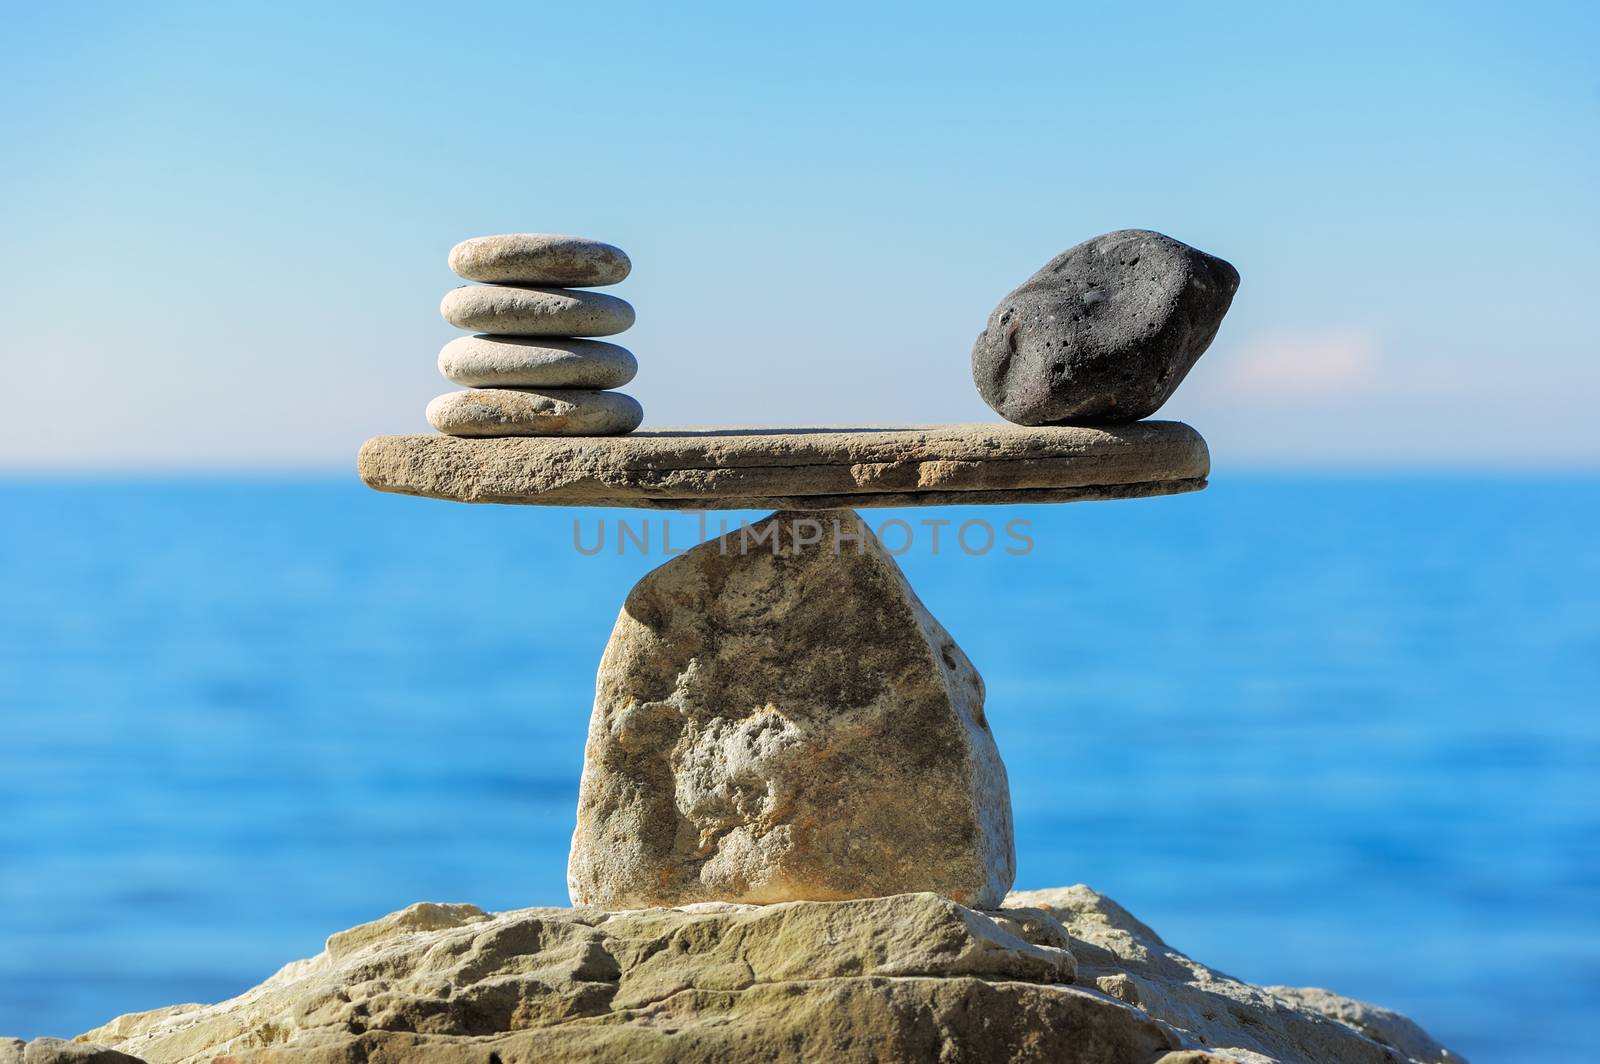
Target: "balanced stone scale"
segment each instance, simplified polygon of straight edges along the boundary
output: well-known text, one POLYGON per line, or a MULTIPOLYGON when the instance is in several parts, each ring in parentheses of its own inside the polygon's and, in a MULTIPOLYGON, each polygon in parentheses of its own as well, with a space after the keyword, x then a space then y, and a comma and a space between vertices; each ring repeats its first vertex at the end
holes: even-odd
MULTIPOLYGON (((974 350, 982 394, 1015 421, 1055 421, 1079 411, 1128 423, 957 425, 888 429, 629 430, 637 424, 587 416, 606 392, 559 393, 600 358, 564 339, 560 361, 494 335, 451 342, 440 357, 447 377, 497 387, 435 399, 427 416, 443 434, 374 438, 361 449, 359 471, 372 488, 470 502, 778 511, 738 537, 707 542, 645 576, 628 596, 601 662, 567 877, 572 903, 607 908, 835 900, 931 891, 976 908, 996 908, 1013 884, 1015 860, 1007 778, 986 718, 982 678, 945 629, 929 614, 855 508, 1132 498, 1199 490, 1209 462, 1203 438, 1182 423, 1136 421, 1159 406, 1211 339, 1238 281, 1230 265, 1156 234, 1126 233, 1102 248, 1076 248, 1006 300, 974 350), (1098 325, 1071 331, 1079 360, 1058 347, 1057 319, 1098 325), (982 354, 998 344, 1005 366, 985 373, 982 354)), ((618 282, 629 270, 620 249, 575 237, 520 235, 467 240, 451 252, 451 267, 469 279, 495 283, 452 290, 441 310, 450 323, 506 335, 613 333, 632 323, 632 308, 617 298, 530 285, 618 282)))
POLYGON ((467 390, 434 400, 426 413, 441 434, 375 437, 360 449, 359 475, 376 490, 476 503, 777 511, 754 526, 698 546, 647 574, 628 594, 600 663, 567 875, 573 907, 488 914, 469 905, 421 904, 329 938, 326 950, 232 1001, 125 1016, 79 1039, 117 1047, 108 1060, 193 1064, 203 1060, 316 1061, 1063 1061, 1090 1064, 1459 1061, 1403 1016, 1318 990, 1252 986, 1208 969, 1175 951, 1113 902, 1082 886, 1008 894, 1016 871, 1009 792, 978 673, 856 511, 865 507, 1045 503, 1142 498, 1202 490, 1210 468, 1205 441, 1187 425, 1149 420, 1210 343, 1239 283, 1231 265, 1159 234, 1131 229, 1097 237, 1058 256, 1000 303, 972 351, 974 383, 1007 423, 893 428, 635 429, 639 405, 612 390, 634 376, 633 355, 590 337, 620 333, 634 317, 625 301, 579 289, 621 281, 630 267, 618 248, 579 238, 529 234, 468 240, 451 253, 452 268, 482 285, 454 290, 441 308, 451 323, 486 333, 446 344, 439 366, 467 390))

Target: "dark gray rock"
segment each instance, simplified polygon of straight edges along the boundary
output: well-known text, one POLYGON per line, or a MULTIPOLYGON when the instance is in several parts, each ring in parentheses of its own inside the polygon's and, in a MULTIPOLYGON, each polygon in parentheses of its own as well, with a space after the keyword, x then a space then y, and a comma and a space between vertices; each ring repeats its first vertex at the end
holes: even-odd
POLYGON ((1120 230, 1085 241, 1056 257, 1000 302, 972 349, 974 382, 985 401, 1006 419, 1023 425, 1136 421, 1157 412, 1212 341, 1237 289, 1240 274, 1229 263, 1151 230, 1120 230))

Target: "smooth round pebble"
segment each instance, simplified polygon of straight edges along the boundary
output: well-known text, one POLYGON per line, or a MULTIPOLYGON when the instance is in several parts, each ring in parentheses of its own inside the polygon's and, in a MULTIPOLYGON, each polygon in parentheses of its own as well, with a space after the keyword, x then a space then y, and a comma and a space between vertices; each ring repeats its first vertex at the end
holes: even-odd
POLYGON ((585 287, 615 284, 627 278, 632 263, 622 250, 610 244, 575 236, 556 234, 506 234, 468 239, 456 245, 449 254, 449 267, 459 276, 479 282, 585 287))
POLYGON ((626 434, 642 423, 643 409, 637 401, 622 392, 572 389, 530 389, 490 388, 468 390, 441 395, 428 404, 426 415, 431 425, 441 433, 462 437, 551 436, 605 436, 626 434))
POLYGON ((630 303, 617 297, 590 291, 540 287, 476 285, 456 288, 446 294, 441 303, 441 315, 453 326, 478 332, 514 336, 563 337, 605 336, 623 332, 635 322, 635 312, 630 303))
POLYGON ((461 337, 446 343, 439 353, 438 364, 441 373, 452 382, 471 387, 514 387, 611 389, 627 384, 637 374, 637 360, 626 348, 600 340, 532 338, 478 335, 461 337))

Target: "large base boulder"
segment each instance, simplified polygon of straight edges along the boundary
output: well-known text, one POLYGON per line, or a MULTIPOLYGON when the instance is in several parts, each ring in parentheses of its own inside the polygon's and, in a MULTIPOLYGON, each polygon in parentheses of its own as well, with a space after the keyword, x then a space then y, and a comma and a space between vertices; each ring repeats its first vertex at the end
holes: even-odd
POLYGON ((710 905, 613 913, 590 909, 531 909, 491 915, 468 905, 421 904, 330 938, 323 954, 287 966, 262 985, 218 1005, 184 1005, 121 1017, 79 1038, 153 1064, 201 1064, 221 1057, 240 1064, 394 1064, 655 1061, 704 1062, 1055 1062, 1059 1064, 1196 1064, 1228 1061, 1252 1064, 1438 1064, 1459 1060, 1403 1017, 1321 991, 1255 987, 1227 977, 1178 953, 1113 902, 1082 886, 1013 895, 1000 911, 976 911, 931 894, 765 906, 710 905))
POLYGON ((646 575, 628 595, 600 665, 569 867, 572 902, 616 909, 716 901, 761 903, 858 898, 928 890, 980 908, 998 905, 1015 876, 1007 778, 984 714, 982 680, 948 633, 923 607, 894 560, 852 510, 783 513, 697 547, 646 575))

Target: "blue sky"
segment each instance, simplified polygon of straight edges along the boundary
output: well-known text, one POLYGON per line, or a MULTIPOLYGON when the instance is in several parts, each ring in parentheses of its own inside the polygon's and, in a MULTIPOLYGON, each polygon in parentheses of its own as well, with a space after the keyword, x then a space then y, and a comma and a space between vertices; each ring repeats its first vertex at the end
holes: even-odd
POLYGON ((635 275, 614 291, 636 303, 640 323, 621 339, 637 353, 646 425, 899 423, 993 418, 970 385, 969 346, 997 299, 1059 250, 1110 228, 1153 227, 1235 262, 1244 283, 1217 341, 1163 413, 1199 426, 1221 464, 1296 466, 1599 466, 1600 18, 1593 5, 600 5, 210 4, 10 5, 0 51, 0 385, 9 399, 0 468, 347 469, 366 435, 423 429, 426 400, 447 389, 433 361, 453 332, 437 315, 450 245, 467 236, 509 231, 570 231, 614 241, 633 255, 635 275))

